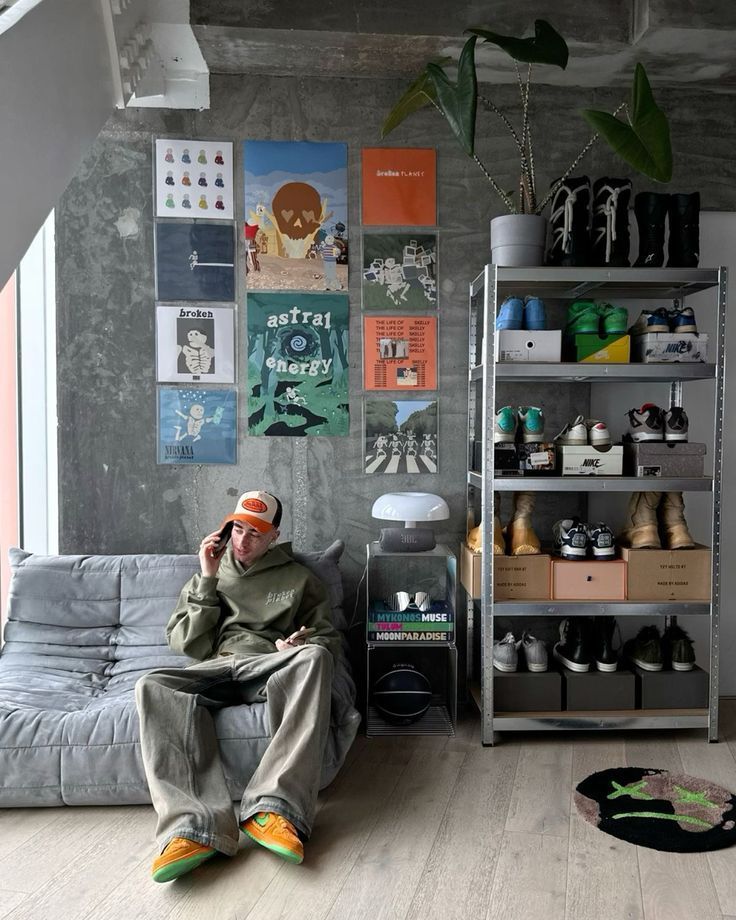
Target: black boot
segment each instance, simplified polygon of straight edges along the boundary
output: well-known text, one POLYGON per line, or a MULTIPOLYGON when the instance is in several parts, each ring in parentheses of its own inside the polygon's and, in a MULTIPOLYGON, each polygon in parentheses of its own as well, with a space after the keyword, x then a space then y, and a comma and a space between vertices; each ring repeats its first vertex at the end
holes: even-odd
POLYGON ((639 254, 634 266, 641 267, 661 267, 664 263, 664 246, 665 224, 670 195, 666 194, 645 192, 635 195, 634 209, 639 231, 639 254))
POLYGON ((593 188, 593 209, 591 239, 591 264, 597 266, 628 267, 630 242, 628 209, 630 201, 632 185, 631 180, 604 177, 595 181, 593 188))
POLYGON ((617 667, 617 655, 614 649, 613 640, 616 623, 614 616, 596 617, 594 626, 593 649, 593 654, 598 670, 607 672, 616 671, 617 667))
POLYGON ((560 186, 552 198, 550 223, 552 235, 551 245, 547 258, 547 265, 570 267, 589 265, 589 234, 591 195, 590 179, 586 176, 576 178, 568 178, 560 186))
POLYGON ((592 653, 590 635, 590 622, 584 617, 572 617, 560 622, 560 642, 556 643, 553 648, 554 657, 570 670, 577 672, 585 672, 589 670, 592 659, 592 653))
POLYGON ((699 192, 689 194, 671 194, 668 211, 669 217, 668 267, 697 267, 699 259, 699 223, 700 197, 699 192))

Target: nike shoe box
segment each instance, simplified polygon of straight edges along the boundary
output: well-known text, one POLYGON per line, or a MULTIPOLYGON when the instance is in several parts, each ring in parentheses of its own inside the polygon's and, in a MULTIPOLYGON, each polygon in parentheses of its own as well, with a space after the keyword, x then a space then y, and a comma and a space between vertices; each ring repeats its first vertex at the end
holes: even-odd
POLYGON ((709 684, 709 675, 696 665, 691 671, 678 671, 666 669, 657 672, 649 671, 631 665, 637 682, 637 707, 643 709, 704 709, 708 708, 709 684))
POLYGON ((695 601, 706 602, 710 601, 712 556, 710 548, 699 545, 692 549, 673 550, 661 549, 633 549, 629 547, 621 547, 621 557, 627 564, 627 594, 630 601, 665 601, 676 602, 695 601))
POLYGON ((630 363, 630 336, 626 334, 601 335, 593 333, 579 333, 574 336, 574 342, 570 341, 570 359, 580 363, 630 363))
POLYGON ((526 362, 559 363, 561 358, 562 334, 561 330, 528 331, 524 330, 501 330, 496 333, 495 341, 496 345, 496 361, 503 362, 526 362))
POLYGON ((496 713, 523 712, 558 712, 562 710, 562 675, 551 665, 547 672, 531 672, 524 670, 524 653, 519 649, 519 670, 512 672, 503 672, 493 667, 494 709, 496 713))
POLYGON ((590 445, 560 445, 556 448, 558 469, 563 476, 618 476, 623 474, 623 445, 610 445, 603 447, 597 447, 590 445))
POLYGON ((626 600, 627 594, 626 562, 616 559, 603 561, 590 559, 570 560, 558 558, 552 558, 552 599, 561 600, 626 600))
POLYGON ((702 477, 704 473, 704 459, 706 452, 705 443, 689 442, 650 442, 624 442, 624 474, 629 476, 646 477, 675 477, 679 478, 702 477))
POLYGON ((637 684, 635 675, 627 669, 618 669, 614 672, 604 672, 596 670, 592 664, 589 672, 575 672, 563 667, 564 695, 565 710, 572 711, 615 710, 632 710, 636 708, 637 698, 637 684))
POLYGON ((632 337, 632 361, 639 363, 703 363, 707 362, 708 342, 708 334, 647 333, 632 337))
MULTIPOLYGON (((549 600, 551 595, 550 588, 551 556, 543 554, 524 556, 493 556, 494 597, 496 601, 549 600)), ((462 547, 460 562, 460 579, 467 592, 474 598, 479 598, 481 594, 481 580, 482 554, 473 552, 465 543, 462 547)))

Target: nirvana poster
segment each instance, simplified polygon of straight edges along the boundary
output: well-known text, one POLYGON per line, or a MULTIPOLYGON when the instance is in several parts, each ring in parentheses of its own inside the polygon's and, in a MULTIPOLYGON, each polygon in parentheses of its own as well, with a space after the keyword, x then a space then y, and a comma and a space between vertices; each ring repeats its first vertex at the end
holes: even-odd
POLYGON ((365 474, 382 473, 437 473, 438 420, 437 400, 397 399, 380 398, 365 400, 365 474))
POLYGON ((164 464, 236 463, 237 409, 237 391, 233 388, 202 388, 190 387, 159 387, 158 438, 158 462, 164 464))
POLYGON ((346 294, 278 293, 249 293, 247 301, 248 357, 248 432, 253 435, 305 436, 310 435, 347 436, 349 432, 348 377, 348 336, 349 302, 346 294))

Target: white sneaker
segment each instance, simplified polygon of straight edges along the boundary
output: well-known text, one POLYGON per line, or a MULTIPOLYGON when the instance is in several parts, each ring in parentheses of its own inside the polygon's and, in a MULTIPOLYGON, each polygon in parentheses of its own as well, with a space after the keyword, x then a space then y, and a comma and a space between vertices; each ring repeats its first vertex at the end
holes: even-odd
POLYGON ((493 666, 501 671, 508 672, 516 672, 518 665, 518 649, 521 642, 516 640, 512 632, 508 632, 502 641, 500 640, 493 643, 493 666))
POLYGON ((607 425, 603 422, 597 419, 586 419, 585 423, 587 430, 588 442, 590 445, 598 447, 607 446, 611 444, 611 437, 607 425))
POLYGON ((584 416, 578 415, 572 422, 568 422, 554 440, 562 445, 586 445, 588 442, 588 431, 584 416))

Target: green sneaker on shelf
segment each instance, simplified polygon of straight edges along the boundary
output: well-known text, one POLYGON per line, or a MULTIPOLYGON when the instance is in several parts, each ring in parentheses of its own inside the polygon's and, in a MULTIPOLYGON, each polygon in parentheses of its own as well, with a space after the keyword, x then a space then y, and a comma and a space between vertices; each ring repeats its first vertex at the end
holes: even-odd
POLYGON ((603 330, 606 335, 611 335, 615 334, 622 335, 626 334, 628 326, 628 312, 625 308, 612 305, 607 303, 598 305, 601 311, 603 324, 603 330))
POLYGON ((566 334, 572 336, 582 333, 598 334, 601 314, 600 305, 591 300, 577 300, 568 306, 566 334))

